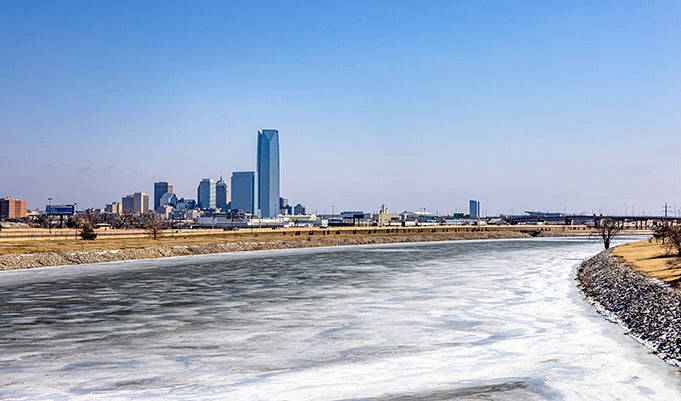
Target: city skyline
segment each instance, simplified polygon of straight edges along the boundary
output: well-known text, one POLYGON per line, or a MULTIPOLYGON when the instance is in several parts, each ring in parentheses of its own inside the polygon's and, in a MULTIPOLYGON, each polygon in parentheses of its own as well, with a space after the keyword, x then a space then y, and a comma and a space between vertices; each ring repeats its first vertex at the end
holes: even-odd
POLYGON ((660 213, 664 201, 681 208, 681 184, 675 173, 680 166, 673 151, 680 144, 681 60, 676 49, 681 30, 675 18, 681 6, 673 2, 576 2, 564 4, 522 1, 489 5, 460 2, 435 2, 423 5, 347 2, 340 4, 242 4, 212 3, 190 7, 172 3, 161 8, 152 3, 99 5, 74 2, 6 5, 0 20, 3 53, 9 62, 0 64, 1 137, 6 151, 0 161, 0 195, 26 200, 30 209, 43 208, 50 197, 57 203, 78 203, 79 208, 99 208, 135 191, 153 194, 153 182, 172 181, 179 196, 192 197, 199 179, 255 169, 252 133, 263 127, 275 127, 286 135, 281 162, 281 195, 308 205, 311 211, 376 210, 383 201, 393 210, 465 211, 469 199, 479 199, 486 214, 528 210, 660 213), (271 27, 253 33, 252 20, 271 27))

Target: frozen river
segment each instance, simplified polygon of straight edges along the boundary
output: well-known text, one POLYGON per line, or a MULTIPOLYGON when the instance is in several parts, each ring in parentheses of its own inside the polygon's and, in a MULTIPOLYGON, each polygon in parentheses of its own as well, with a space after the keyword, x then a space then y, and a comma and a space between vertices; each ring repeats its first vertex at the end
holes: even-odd
POLYGON ((181 399, 276 400, 452 400, 486 399, 515 400, 603 400, 632 399, 681 400, 681 374, 593 312, 575 287, 574 268, 582 260, 600 251, 601 244, 583 239, 534 239, 429 243, 256 252, 28 270, 0 273, 0 399, 181 399))

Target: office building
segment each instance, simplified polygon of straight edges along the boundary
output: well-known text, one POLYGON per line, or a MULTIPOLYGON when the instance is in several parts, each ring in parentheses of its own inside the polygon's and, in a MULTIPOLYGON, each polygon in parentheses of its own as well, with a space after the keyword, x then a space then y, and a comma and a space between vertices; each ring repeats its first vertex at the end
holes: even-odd
POLYGON ((216 184, 216 208, 220 210, 226 209, 229 202, 230 201, 228 187, 226 183, 221 176, 219 181, 216 184))
MULTIPOLYGON (((379 213, 372 215, 372 219, 380 226, 390 225, 390 223, 394 221, 399 220, 400 216, 399 214, 394 214, 389 213, 388 209, 383 202, 379 213)), ((354 224, 354 218, 353 221, 354 224)))
POLYGON ((119 202, 112 202, 111 204, 107 204, 105 207, 105 212, 108 213, 117 214, 121 214, 123 211, 122 204, 119 202))
POLYGON ((289 203, 288 198, 286 198, 280 197, 279 208, 279 213, 282 215, 292 215, 293 213, 293 208, 289 203))
POLYGON ((258 205, 261 217, 276 217, 279 211, 280 183, 279 139, 277 130, 263 130, 258 131, 257 158, 257 171, 258 181, 257 185, 258 197, 258 205))
POLYGON ((159 202, 159 207, 156 208, 157 210, 160 207, 176 207, 178 201, 177 196, 173 193, 168 192, 164 194, 163 195, 159 202))
POLYGON ((132 213, 138 213, 142 214, 148 212, 149 208, 149 195, 142 192, 138 192, 130 195, 128 195, 122 198, 122 206, 123 212, 132 213))
POLYGON ((200 183, 197 190, 197 199, 199 208, 204 210, 216 208, 216 184, 213 179, 205 178, 200 183))
POLYGON ((481 217, 480 214, 480 202, 476 200, 470 200, 469 203, 469 214, 471 219, 476 219, 481 217))
POLYGON ((134 200, 134 206, 136 211, 139 211, 139 213, 145 213, 149 211, 149 195, 144 193, 135 193, 133 194, 134 200))
POLYGON ((160 201, 162 196, 166 193, 173 193, 173 184, 166 182, 155 182, 154 185, 154 211, 160 206, 160 201))
POLYGON ((6 198, 0 198, 0 218, 5 219, 9 219, 22 218, 27 216, 27 208, 25 200, 16 200, 10 197, 6 198))
POLYGON ((123 197, 121 203, 122 207, 122 211, 125 213, 134 213, 134 199, 133 195, 128 195, 123 197))
POLYGON ((257 182, 258 182, 256 173, 252 171, 246 172, 235 172, 232 174, 231 181, 232 194, 231 199, 231 209, 234 211, 240 211, 252 214, 259 214, 257 209, 258 199, 257 182))
POLYGON ((192 199, 182 198, 177 201, 175 208, 178 210, 191 210, 197 208, 196 201, 192 199))
POLYGON ((299 203, 300 204, 295 205, 294 209, 294 215, 307 215, 308 213, 308 208, 299 203))

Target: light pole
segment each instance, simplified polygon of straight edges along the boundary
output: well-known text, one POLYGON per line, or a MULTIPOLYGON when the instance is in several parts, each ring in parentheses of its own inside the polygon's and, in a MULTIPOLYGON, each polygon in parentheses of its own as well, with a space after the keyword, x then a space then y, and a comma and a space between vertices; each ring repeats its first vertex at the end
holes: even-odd
POLYGON ((74 202, 74 219, 75 235, 76 240, 78 238, 78 234, 77 217, 77 203, 74 202))
POLYGON ((48 197, 48 209, 46 212, 47 219, 48 221, 49 232, 51 235, 51 221, 49 212, 51 209, 51 203, 53 199, 52 197, 48 197))

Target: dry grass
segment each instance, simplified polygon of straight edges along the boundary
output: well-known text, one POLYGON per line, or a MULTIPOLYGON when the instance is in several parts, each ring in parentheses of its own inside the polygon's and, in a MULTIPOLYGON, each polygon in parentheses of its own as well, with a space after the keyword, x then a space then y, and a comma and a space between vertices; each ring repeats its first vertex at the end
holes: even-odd
POLYGON ((75 230, 69 239, 61 235, 57 238, 23 238, 1 237, 12 232, 4 231, 0 237, 0 255, 15 254, 27 254, 39 252, 84 251, 111 249, 122 249, 167 246, 183 246, 203 244, 284 240, 318 239, 351 237, 356 238, 367 236, 396 236, 442 234, 465 237, 469 233, 489 232, 498 236, 517 235, 519 231, 530 232, 539 230, 564 234, 585 234, 587 227, 579 226, 531 227, 491 226, 487 227, 465 226, 440 226, 436 227, 402 227, 398 229, 387 227, 378 228, 370 227, 337 227, 325 229, 295 228, 274 230, 270 229, 246 229, 235 231, 209 230, 205 234, 195 230, 173 234, 167 233, 155 241, 143 232, 133 237, 127 236, 100 236, 93 242, 75 238, 75 230))
POLYGON ((206 235, 178 236, 171 237, 171 236, 162 237, 156 240, 149 238, 99 238, 93 241, 87 241, 80 239, 73 239, 16 241, 0 243, 0 255, 13 254, 26 254, 38 252, 85 250, 119 249, 140 248, 155 246, 173 246, 192 245, 241 241, 247 242, 259 240, 254 236, 240 236, 238 239, 233 236, 225 235, 208 234, 206 235))
MULTIPOLYGON (((19 238, 8 236, 18 231, 3 230, 0 236, 0 256, 12 254, 28 254, 41 252, 110 250, 166 246, 187 246, 204 244, 246 242, 303 240, 310 239, 354 238, 384 236, 394 237, 411 236, 445 235, 454 238, 481 238, 488 234, 490 238, 498 238, 520 236, 541 231, 546 234, 561 235, 571 235, 588 234, 589 230, 583 226, 438 226, 436 227, 402 227, 398 229, 389 227, 336 227, 325 229, 313 228, 267 229, 246 229, 235 231, 209 230, 202 234, 199 230, 190 230, 184 233, 173 234, 168 233, 156 240, 143 233, 133 236, 100 236, 93 242, 75 238, 75 231, 70 232, 71 238, 65 238, 62 234, 57 238, 44 237, 19 238)), ((34 233, 40 230, 26 229, 24 233, 34 233)))
POLYGON ((671 284, 677 286, 681 283, 681 258, 674 256, 667 255, 664 247, 661 243, 651 242, 647 240, 643 240, 618 246, 613 249, 613 254, 621 259, 626 263, 630 265, 636 270, 649 277, 655 278, 671 284))

